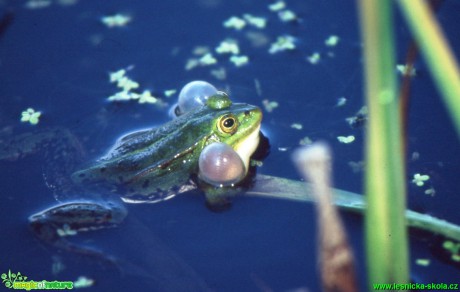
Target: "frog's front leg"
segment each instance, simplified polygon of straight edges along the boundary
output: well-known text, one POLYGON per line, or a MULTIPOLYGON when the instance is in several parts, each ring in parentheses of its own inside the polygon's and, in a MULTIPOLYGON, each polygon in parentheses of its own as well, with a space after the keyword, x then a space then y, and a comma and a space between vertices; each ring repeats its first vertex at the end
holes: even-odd
POLYGON ((232 198, 236 196, 237 194, 241 192, 241 188, 229 187, 214 187, 209 185, 202 188, 204 192, 206 200, 206 207, 210 210, 214 212, 221 212, 226 210, 230 208, 232 204, 232 198))
POLYGON ((44 210, 29 217, 29 225, 36 236, 43 241, 54 246, 68 251, 86 255, 102 257, 107 258, 104 254, 91 248, 77 245, 67 240, 68 237, 78 234, 78 232, 93 230, 115 226, 122 222, 127 214, 125 207, 121 204, 113 202, 95 203, 97 202, 69 202, 44 210))

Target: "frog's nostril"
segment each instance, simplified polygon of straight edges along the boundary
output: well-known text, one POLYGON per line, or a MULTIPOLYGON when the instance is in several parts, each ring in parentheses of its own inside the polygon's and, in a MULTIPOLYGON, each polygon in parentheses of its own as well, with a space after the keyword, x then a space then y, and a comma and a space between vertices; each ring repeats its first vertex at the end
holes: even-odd
POLYGON ((247 109, 246 111, 244 111, 245 116, 251 115, 250 114, 250 113, 247 109))

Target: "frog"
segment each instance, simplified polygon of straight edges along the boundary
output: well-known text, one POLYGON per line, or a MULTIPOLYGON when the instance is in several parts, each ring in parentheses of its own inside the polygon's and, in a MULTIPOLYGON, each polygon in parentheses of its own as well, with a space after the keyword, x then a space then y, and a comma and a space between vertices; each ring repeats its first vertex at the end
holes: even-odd
POLYGON ((93 165, 78 171, 72 174, 72 180, 80 185, 85 185, 91 188, 103 188, 107 191, 120 194, 123 201, 135 203, 163 201, 182 193, 195 189, 199 186, 206 191, 208 202, 218 202, 212 197, 227 190, 223 188, 214 188, 197 179, 198 171, 198 158, 205 147, 213 143, 222 142, 231 146, 242 159, 247 172, 249 165, 250 156, 254 153, 259 143, 259 137, 262 114, 260 108, 246 104, 233 104, 226 94, 222 92, 210 97, 205 105, 183 115, 162 126, 152 129, 134 132, 119 139, 111 149, 93 165))
MULTIPOLYGON (((40 240, 62 249, 88 255, 102 255, 99 251, 74 244, 66 238, 79 232, 117 226, 122 223, 127 215, 124 203, 155 203, 170 199, 177 195, 197 190, 204 192, 208 207, 217 206, 217 211, 223 206, 228 207, 229 198, 240 191, 244 182, 249 179, 251 156, 258 147, 261 134, 262 111, 256 106, 243 103, 233 103, 225 92, 219 92, 207 99, 206 103, 158 127, 136 131, 123 136, 100 158, 70 173, 69 178, 56 175, 53 181, 68 181, 72 186, 67 183, 47 183, 50 187, 62 192, 71 188, 73 193, 89 190, 97 194, 88 199, 81 199, 61 202, 55 206, 31 215, 29 219, 30 228, 40 240), (200 179, 198 164, 200 154, 205 148, 214 143, 225 143, 235 151, 244 163, 244 179, 238 182, 223 186, 212 185, 200 179)), ((67 142, 71 141, 75 144, 74 137, 64 130, 60 129, 52 133, 46 132, 41 134, 39 138, 28 136, 16 140, 31 141, 27 143, 9 143, 20 147, 4 147, 11 156, 20 156, 54 140, 52 135, 58 135, 67 142)), ((69 151, 65 146, 56 146, 66 156, 69 151)), ((6 154, 0 151, 0 159, 5 158, 6 154)))

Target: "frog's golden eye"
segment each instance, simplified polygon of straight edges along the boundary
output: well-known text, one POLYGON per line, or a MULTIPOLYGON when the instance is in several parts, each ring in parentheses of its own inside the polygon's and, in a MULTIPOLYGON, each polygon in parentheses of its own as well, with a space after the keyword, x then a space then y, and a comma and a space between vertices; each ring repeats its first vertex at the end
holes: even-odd
POLYGON ((235 116, 231 114, 228 114, 221 117, 218 124, 219 130, 224 133, 230 134, 234 134, 236 131, 238 127, 238 121, 235 116))

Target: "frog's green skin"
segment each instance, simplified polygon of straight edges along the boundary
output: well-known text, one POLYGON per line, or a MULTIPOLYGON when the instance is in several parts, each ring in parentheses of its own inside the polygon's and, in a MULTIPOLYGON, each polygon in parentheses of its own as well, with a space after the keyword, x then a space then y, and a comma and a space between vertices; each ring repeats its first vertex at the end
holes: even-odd
MULTIPOLYGON (((205 192, 210 203, 220 203, 222 195, 229 189, 211 187, 198 180, 198 158, 204 147, 213 142, 222 142, 228 144, 239 153, 248 169, 250 156, 258 145, 260 124, 262 117, 260 109, 249 104, 233 104, 224 93, 210 98, 205 106, 193 110, 157 128, 132 133, 122 137, 108 153, 91 166, 75 172, 71 175, 76 190, 80 191, 84 188, 96 190, 105 195, 110 194, 121 198, 126 202, 155 202, 167 199, 175 195, 196 188, 198 184, 205 192), (225 127, 232 124, 226 120, 233 120, 233 127, 225 127)), ((121 204, 115 204, 116 200, 100 201, 75 201, 64 203, 30 216, 29 221, 32 228, 39 238, 56 246, 69 250, 89 254, 98 253, 87 248, 81 248, 65 240, 66 235, 73 235, 78 231, 97 229, 120 223, 126 215, 126 211, 121 204)), ((0 159, 6 158, 9 152, 14 158, 50 144, 54 144, 51 133, 43 133, 38 137, 23 135, 8 146, 12 149, 0 150, 0 159)), ((68 147, 55 146, 60 156, 66 156, 69 151, 68 147)), ((60 181, 66 181, 62 176, 58 176, 60 181)), ((52 157, 56 160, 56 154, 52 157)), ((60 130, 55 133, 64 132, 60 130)))
POLYGON ((261 112, 257 107, 246 104, 232 104, 228 98, 222 95, 211 98, 206 106, 198 108, 179 117, 157 128, 136 132, 122 137, 112 149, 95 164, 85 169, 76 172, 71 176, 75 182, 91 187, 102 187, 121 196, 125 202, 156 202, 196 188, 196 182, 193 178, 197 177, 198 171, 198 158, 204 147, 215 142, 222 142, 230 145, 242 156, 248 166, 249 157, 254 151, 258 144, 260 123, 262 116, 261 112), (223 122, 231 120, 235 123, 234 129, 226 129, 223 122))

